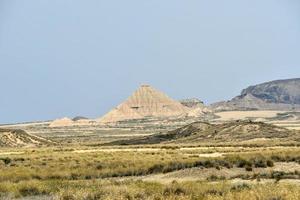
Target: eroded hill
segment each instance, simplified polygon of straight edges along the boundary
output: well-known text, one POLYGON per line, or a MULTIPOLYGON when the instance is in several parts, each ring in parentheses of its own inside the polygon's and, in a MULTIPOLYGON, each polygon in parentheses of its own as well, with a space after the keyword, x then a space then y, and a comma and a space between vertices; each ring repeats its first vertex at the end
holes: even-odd
POLYGON ((0 129, 0 147, 24 147, 39 146, 43 145, 54 144, 52 141, 26 133, 25 131, 18 129, 0 129))
POLYGON ((164 133, 151 135, 151 136, 137 138, 137 139, 117 141, 112 143, 113 144, 123 145, 142 144, 174 143, 227 143, 236 142, 272 140, 277 140, 283 142, 287 141, 300 142, 300 136, 299 132, 290 130, 284 128, 261 122, 241 121, 236 121, 232 122, 219 124, 212 124, 204 122, 196 122, 178 129, 164 133))

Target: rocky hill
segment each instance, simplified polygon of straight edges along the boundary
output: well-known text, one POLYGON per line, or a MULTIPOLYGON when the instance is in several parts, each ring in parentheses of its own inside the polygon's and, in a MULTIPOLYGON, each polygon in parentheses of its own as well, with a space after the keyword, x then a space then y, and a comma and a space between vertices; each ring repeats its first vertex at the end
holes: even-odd
POLYGON ((17 129, 0 129, 0 147, 29 147, 45 145, 53 144, 55 143, 51 141, 40 137, 34 136, 25 132, 25 131, 17 129))
POLYGON ((233 122, 219 124, 212 124, 204 122, 196 122, 178 129, 165 133, 159 134, 155 134, 150 136, 129 140, 117 141, 112 144, 122 145, 145 144, 172 143, 215 143, 234 142, 238 142, 256 140, 271 140, 278 139, 283 142, 284 141, 293 141, 300 142, 300 136, 299 132, 289 130, 284 128, 278 127, 273 125, 260 122, 242 121, 237 121, 233 122))
POLYGON ((251 86, 247 88, 242 91, 241 96, 246 96, 244 95, 250 94, 257 98, 258 98, 265 101, 269 103, 273 103, 292 104, 300 104, 300 78, 295 79, 279 80, 278 80, 260 84, 259 85, 251 86))
POLYGON ((248 87, 242 91, 240 95, 236 97, 229 101, 225 101, 216 103, 211 105, 211 108, 216 111, 237 110, 295 110, 300 111, 300 78, 295 79, 279 80, 264 83, 248 87))
POLYGON ((155 89, 149 85, 142 85, 125 101, 98 120, 102 123, 111 123, 139 119, 155 118, 160 119, 164 119, 182 117, 190 116, 191 117, 198 117, 204 115, 207 111, 202 109, 204 107, 201 102, 188 100, 181 102, 174 100, 163 93, 155 89), (198 109, 195 111, 193 110, 198 109))

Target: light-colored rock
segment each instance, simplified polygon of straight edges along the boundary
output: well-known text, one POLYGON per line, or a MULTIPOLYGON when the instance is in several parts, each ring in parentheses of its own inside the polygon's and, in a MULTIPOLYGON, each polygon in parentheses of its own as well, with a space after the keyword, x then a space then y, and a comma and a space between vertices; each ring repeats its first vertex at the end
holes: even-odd
POLYGON ((132 94, 127 100, 105 115, 98 120, 103 123, 108 123, 127 120, 136 119, 141 119, 147 117, 156 117, 160 118, 167 117, 173 117, 180 116, 184 115, 192 109, 183 105, 179 102, 172 99, 163 93, 155 89, 148 85, 142 85, 139 89, 132 94))
POLYGON ((59 127, 70 126, 74 125, 74 121, 69 118, 65 117, 64 118, 55 120, 54 121, 50 123, 49 127, 59 127))
POLYGON ((84 126, 95 125, 97 122, 95 120, 87 119, 80 119, 75 121, 69 118, 65 117, 64 118, 55 120, 50 123, 49 126, 49 127, 53 127, 53 128, 57 127, 61 127, 78 126, 84 126))
POLYGON ((33 147, 37 146, 50 144, 54 144, 54 142, 28 133, 22 130, 18 129, 2 129, 1 127, 0 132, 0 147, 33 147))

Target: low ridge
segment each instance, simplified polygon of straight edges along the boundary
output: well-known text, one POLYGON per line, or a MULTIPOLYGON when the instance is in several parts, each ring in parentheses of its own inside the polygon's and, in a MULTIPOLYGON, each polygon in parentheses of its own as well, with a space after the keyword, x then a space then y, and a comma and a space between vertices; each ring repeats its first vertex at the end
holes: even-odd
POLYGON ((51 141, 40 137, 29 134, 22 130, 18 129, 0 129, 0 147, 29 147, 45 145, 49 144, 53 144, 55 143, 51 141))
POLYGON ((266 140, 271 139, 282 139, 282 141, 288 139, 294 141, 300 142, 300 136, 299 132, 289 130, 284 128, 261 122, 243 121, 235 121, 227 123, 219 124, 212 124, 204 122, 196 122, 178 129, 166 133, 162 133, 130 140, 125 140, 113 142, 112 144, 124 145, 141 144, 147 144, 170 143, 201 143, 210 142, 214 143, 231 142, 235 142, 248 141, 256 139, 266 140))

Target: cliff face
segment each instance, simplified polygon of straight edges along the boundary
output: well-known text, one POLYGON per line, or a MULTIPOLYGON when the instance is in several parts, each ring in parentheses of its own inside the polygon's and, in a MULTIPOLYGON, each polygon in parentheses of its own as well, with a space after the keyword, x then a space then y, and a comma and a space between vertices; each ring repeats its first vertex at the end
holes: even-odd
POLYGON ((227 110, 296 110, 300 110, 300 78, 296 79, 278 80, 255 85, 242 90, 241 95, 238 96, 229 101, 225 101, 216 103, 211 105, 212 109, 216 111, 227 110))

